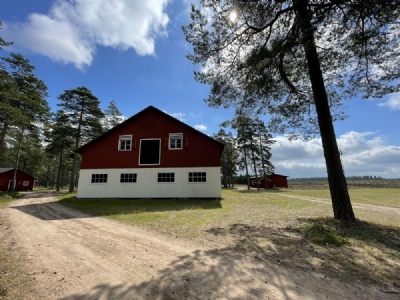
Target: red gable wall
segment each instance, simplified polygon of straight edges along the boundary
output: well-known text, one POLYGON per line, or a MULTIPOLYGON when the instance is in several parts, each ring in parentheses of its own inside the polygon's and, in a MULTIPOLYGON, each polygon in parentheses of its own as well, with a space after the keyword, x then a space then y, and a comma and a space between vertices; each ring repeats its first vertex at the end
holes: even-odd
POLYGON ((99 138, 82 147, 79 151, 82 155, 81 165, 81 169, 112 168, 120 168, 189 167, 197 167, 220 166, 220 159, 223 148, 222 144, 188 126, 153 107, 149 107, 113 129, 99 138), (140 139, 153 139, 161 138, 160 165, 146 166, 139 165, 140 139), (177 150, 168 150, 169 133, 183 133, 183 149, 177 150), (118 151, 118 143, 120 135, 133 135, 132 141, 133 149, 130 151, 118 151))
MULTIPOLYGON (((34 177, 31 176, 22 171, 18 170, 17 169, 16 184, 15 190, 18 191, 23 191, 32 190, 34 186, 34 177), (27 186, 23 186, 23 181, 27 181, 29 182, 27 186)), ((14 168, 10 170, 3 173, 0 173, 0 191, 7 191, 8 189, 9 181, 13 179, 14 168)))

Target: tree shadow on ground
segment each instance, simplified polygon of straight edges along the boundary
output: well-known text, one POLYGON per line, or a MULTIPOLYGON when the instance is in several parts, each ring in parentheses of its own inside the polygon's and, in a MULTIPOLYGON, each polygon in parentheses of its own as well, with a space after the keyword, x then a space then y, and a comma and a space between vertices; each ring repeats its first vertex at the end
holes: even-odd
POLYGON ((345 229, 351 241, 349 245, 339 247, 327 245, 321 246, 310 243, 301 231, 301 226, 314 222, 328 222, 322 219, 300 220, 299 227, 276 228, 243 224, 233 224, 225 228, 211 228, 207 231, 210 235, 223 239, 229 237, 231 242, 223 248, 195 252, 181 257, 170 263, 169 267, 162 270, 152 279, 137 285, 115 285, 105 284, 94 287, 89 294, 77 294, 62 298, 66 300, 81 299, 236 299, 318 299, 324 298, 345 299, 351 298, 368 299, 398 299, 400 283, 400 264, 398 248, 400 229, 363 222, 356 231, 377 231, 380 238, 371 240, 368 234, 349 233, 354 230, 345 229), (383 266, 377 271, 372 268, 377 265, 363 259, 374 259, 383 266), (388 243, 387 238, 396 240, 388 243))
POLYGON ((52 202, 40 203, 14 206, 10 206, 11 209, 16 209, 24 213, 45 221, 64 220, 69 219, 86 218, 90 218, 94 216, 74 210, 68 208, 64 209, 60 209, 60 204, 55 201, 52 202))
POLYGON ((176 211, 200 209, 218 209, 222 208, 221 203, 222 199, 156 199, 151 198, 125 199, 78 199, 72 195, 71 197, 60 200, 59 203, 79 210, 86 211, 95 215, 102 216, 131 213, 154 212, 176 211))
MULTIPOLYGON (((95 216, 106 216, 120 214, 131 214, 151 212, 179 211, 183 210, 206 209, 221 209, 221 199, 77 199, 75 195, 71 195, 63 198, 62 200, 49 202, 21 205, 11 205, 10 207, 43 220, 56 220, 80 218, 89 218, 95 216)), ((36 194, 36 198, 43 198, 56 196, 54 194, 48 195, 44 193, 36 194)))

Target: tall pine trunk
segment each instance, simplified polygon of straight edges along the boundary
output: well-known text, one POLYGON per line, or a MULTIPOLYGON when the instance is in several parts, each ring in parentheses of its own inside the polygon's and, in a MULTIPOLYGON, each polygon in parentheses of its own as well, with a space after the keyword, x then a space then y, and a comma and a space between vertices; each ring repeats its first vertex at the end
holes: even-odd
POLYGON ((75 148, 74 150, 72 167, 70 181, 69 192, 73 192, 74 191, 75 183, 75 175, 77 164, 78 158, 78 154, 75 150, 77 150, 79 146, 81 135, 81 129, 83 118, 83 107, 82 107, 80 112, 80 116, 78 124, 77 133, 75 143, 75 148))
POLYGON ((303 37, 303 44, 315 103, 321 137, 328 176, 329 185, 334 215, 334 219, 354 221, 355 218, 351 203, 340 157, 340 153, 338 147, 334 130, 333 122, 330 110, 328 98, 322 72, 319 57, 316 48, 314 36, 314 29, 311 23, 311 14, 307 6, 309 0, 296 0, 296 5, 302 33, 303 37))

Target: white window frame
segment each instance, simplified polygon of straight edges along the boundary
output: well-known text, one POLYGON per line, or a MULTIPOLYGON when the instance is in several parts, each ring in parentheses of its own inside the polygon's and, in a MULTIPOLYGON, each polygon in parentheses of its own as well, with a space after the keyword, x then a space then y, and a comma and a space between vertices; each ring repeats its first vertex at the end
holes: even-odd
POLYGON ((23 186, 25 187, 29 186, 29 181, 23 181, 23 186))
POLYGON ((169 136, 168 145, 168 149, 171 150, 182 150, 183 148, 183 133, 170 133, 169 136), (180 147, 176 147, 176 140, 177 140, 180 139, 180 147), (174 143, 172 146, 172 142, 174 141, 174 143))
MULTIPOLYGON (((174 184, 175 182, 175 172, 158 172, 157 175, 157 183, 162 184, 174 184), (173 181, 159 181, 160 178, 163 178, 159 176, 162 174, 170 174, 174 175, 170 177, 169 178, 169 179, 173 178, 173 181)), ((168 178, 168 177, 164 177, 167 178, 168 178)))
POLYGON ((108 175, 110 174, 106 173, 92 173, 91 176, 91 184, 107 184, 108 182, 108 175), (100 176, 101 175, 107 175, 105 176, 106 180, 107 181, 101 182, 93 182, 93 176, 97 176, 96 175, 100 176))
POLYGON ((207 183, 207 172, 202 171, 200 172, 189 172, 188 175, 188 182, 191 183, 197 184, 200 183, 207 183), (205 181, 195 181, 195 177, 197 179, 205 179, 205 181), (204 172, 204 177, 203 175, 204 172), (191 180, 192 178, 192 182, 191 180))
MULTIPOLYGON (((121 173, 120 176, 120 183, 123 184, 128 184, 137 183, 137 173, 121 173), (129 175, 132 174, 132 177, 133 181, 125 181, 121 181, 123 176, 125 175, 129 175)), ((126 180, 126 178, 124 179, 126 180)))
POLYGON ((120 135, 119 138, 118 147, 118 151, 131 151, 132 149, 132 135, 120 135), (129 149, 128 150, 125 146, 125 149, 122 149, 122 141, 129 141, 130 143, 129 149))

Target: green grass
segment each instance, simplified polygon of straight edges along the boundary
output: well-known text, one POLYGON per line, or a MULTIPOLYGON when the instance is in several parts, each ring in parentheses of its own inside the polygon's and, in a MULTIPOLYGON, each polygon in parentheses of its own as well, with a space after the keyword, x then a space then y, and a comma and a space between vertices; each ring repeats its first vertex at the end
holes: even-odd
MULTIPOLYGON (((195 238, 200 237, 210 228, 219 227, 225 227, 230 224, 243 223, 254 225, 266 225, 281 226, 287 224, 296 224, 298 219, 317 218, 328 218, 333 216, 332 208, 328 199, 326 204, 283 197, 281 195, 292 194, 322 198, 329 198, 329 190, 288 191, 284 190, 267 190, 259 192, 255 190, 223 190, 223 200, 191 199, 75 199, 76 194, 68 194, 62 199, 61 203, 95 216, 102 216, 132 224, 141 225, 152 227, 164 232, 176 234, 180 236, 195 238)), ((378 205, 385 204, 399 205, 395 195, 399 194, 400 189, 379 189, 381 195, 386 195, 386 201, 376 198, 377 192, 373 189, 359 189, 350 191, 354 203, 365 203, 378 205)), ((399 225, 397 215, 388 215, 377 212, 357 210, 355 215, 359 220, 378 223, 384 225, 399 225)))
POLYGON ((307 238, 314 243, 321 245, 327 245, 327 244, 331 245, 340 246, 344 245, 349 244, 348 240, 335 231, 330 227, 316 223, 307 224, 307 225, 304 231, 307 238))
POLYGON ((275 224, 292 220, 295 213, 299 214, 304 217, 319 216, 327 216, 326 205, 313 203, 305 201, 295 201, 281 197, 276 191, 268 191, 260 193, 252 191, 241 192, 229 190, 224 190, 223 195, 224 199, 220 200, 198 199, 82 199, 76 199, 74 194, 65 195, 60 203, 96 216, 103 216, 132 224, 154 227, 161 231, 175 234, 186 237, 200 237, 208 229, 212 227, 221 227, 231 224, 243 222, 254 224, 275 224))
POLYGON ((16 199, 18 199, 21 195, 17 192, 11 192, 13 193, 7 192, 0 192, 0 208, 2 208, 7 207, 10 203, 16 199))

